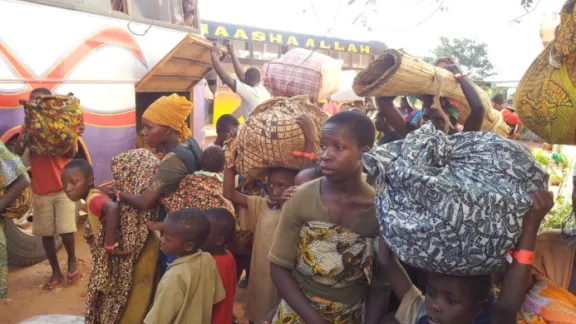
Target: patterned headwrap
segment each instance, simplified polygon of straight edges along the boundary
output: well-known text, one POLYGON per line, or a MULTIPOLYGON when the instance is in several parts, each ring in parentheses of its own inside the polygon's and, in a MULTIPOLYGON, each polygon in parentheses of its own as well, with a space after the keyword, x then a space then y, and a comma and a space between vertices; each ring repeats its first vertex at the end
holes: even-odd
POLYGON ((179 133, 180 141, 184 141, 191 137, 192 133, 186 121, 192 110, 193 104, 183 96, 180 96, 175 93, 169 96, 163 96, 158 99, 147 108, 142 117, 157 124, 169 127, 179 133))

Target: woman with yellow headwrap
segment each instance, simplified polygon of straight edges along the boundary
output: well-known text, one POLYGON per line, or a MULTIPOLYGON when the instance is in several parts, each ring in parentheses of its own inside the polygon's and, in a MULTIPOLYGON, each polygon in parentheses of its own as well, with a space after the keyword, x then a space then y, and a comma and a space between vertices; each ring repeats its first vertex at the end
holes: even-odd
MULTIPOLYGON (((158 99, 147 108, 142 117, 142 127, 141 134, 146 145, 154 148, 161 159, 161 162, 147 189, 142 194, 130 194, 122 192, 117 192, 111 196, 117 196, 123 202, 141 210, 148 210, 157 206, 160 202, 162 197, 177 190, 180 183, 186 176, 199 170, 200 166, 199 158, 202 153, 201 148, 193 138, 187 120, 192 110, 193 104, 183 96, 173 94, 158 99)), ((161 260, 160 267, 160 273, 165 272, 166 260, 161 260)), ((163 221, 166 215, 162 207, 158 220, 163 221)))

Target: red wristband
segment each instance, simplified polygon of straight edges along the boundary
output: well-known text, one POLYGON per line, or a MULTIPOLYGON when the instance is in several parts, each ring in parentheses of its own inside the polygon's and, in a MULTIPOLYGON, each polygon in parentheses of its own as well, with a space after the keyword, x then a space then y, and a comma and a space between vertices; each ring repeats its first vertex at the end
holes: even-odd
POLYGON ((523 250, 519 250, 517 251, 510 251, 509 253, 513 258, 517 260, 518 263, 528 265, 532 265, 534 261, 534 251, 523 250))
POLYGON ((314 153, 310 153, 298 151, 296 151, 292 153, 295 154, 293 155, 311 159, 309 160, 313 160, 315 159, 315 155, 314 153))
POLYGON ((109 251, 110 252, 114 250, 119 245, 117 241, 116 243, 110 246, 106 246, 106 244, 104 247, 105 251, 109 251))
POLYGON ((458 80, 459 80, 463 77, 465 76, 461 74, 455 74, 455 78, 458 80))

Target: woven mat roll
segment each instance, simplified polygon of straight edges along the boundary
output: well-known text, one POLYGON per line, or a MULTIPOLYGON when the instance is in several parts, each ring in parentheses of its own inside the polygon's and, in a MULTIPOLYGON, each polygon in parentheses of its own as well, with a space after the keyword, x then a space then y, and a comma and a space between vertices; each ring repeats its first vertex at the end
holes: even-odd
MULTIPOLYGON (((460 121, 462 125, 470 113, 470 108, 460 86, 459 82, 451 72, 421 61, 414 57, 398 50, 388 49, 383 54, 357 75, 354 81, 353 89, 357 95, 362 97, 371 96, 416 96, 427 94, 453 98, 460 102, 460 121)), ((493 108, 489 96, 475 85, 486 108, 486 114, 481 130, 494 132, 503 136, 508 136, 510 129, 504 122, 500 113, 493 108)))

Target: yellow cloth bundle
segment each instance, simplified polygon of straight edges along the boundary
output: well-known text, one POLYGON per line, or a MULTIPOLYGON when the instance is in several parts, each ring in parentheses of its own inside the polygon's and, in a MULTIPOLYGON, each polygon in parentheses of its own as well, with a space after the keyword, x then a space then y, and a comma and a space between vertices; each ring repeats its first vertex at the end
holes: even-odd
POLYGON ((187 122, 187 118, 192 113, 193 104, 184 97, 174 93, 169 96, 163 96, 158 99, 147 108, 142 117, 150 121, 170 128, 179 133, 180 141, 184 141, 191 137, 192 133, 187 122))

